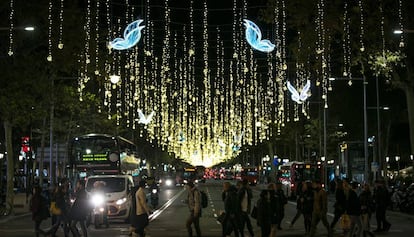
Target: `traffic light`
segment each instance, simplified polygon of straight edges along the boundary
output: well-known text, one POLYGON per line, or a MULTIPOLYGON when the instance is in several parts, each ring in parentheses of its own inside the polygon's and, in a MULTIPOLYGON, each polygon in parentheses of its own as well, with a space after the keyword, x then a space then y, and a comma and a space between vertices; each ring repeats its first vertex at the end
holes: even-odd
POLYGON ((30 138, 27 136, 23 137, 21 139, 21 150, 25 153, 29 152, 31 151, 30 146, 30 138))

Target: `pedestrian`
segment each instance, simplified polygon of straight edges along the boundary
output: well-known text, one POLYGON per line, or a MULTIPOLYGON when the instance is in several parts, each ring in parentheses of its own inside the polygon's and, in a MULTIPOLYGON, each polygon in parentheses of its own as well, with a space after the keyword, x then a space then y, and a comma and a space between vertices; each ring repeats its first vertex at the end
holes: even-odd
POLYGON ((51 205, 52 207, 53 205, 57 208, 55 209, 52 208, 52 214, 56 216, 56 221, 55 223, 49 231, 47 231, 47 234, 49 234, 53 237, 55 237, 56 233, 60 226, 62 226, 64 232, 64 236, 67 237, 69 234, 69 224, 68 226, 69 217, 68 219, 69 204, 67 201, 66 196, 67 188, 64 186, 60 185, 57 189, 52 198, 51 205))
POLYGON ((277 228, 278 230, 282 230, 281 224, 285 214, 285 205, 288 203, 287 198, 282 188, 282 184, 281 182, 277 182, 276 185, 276 189, 275 194, 277 198, 277 203, 279 204, 277 210, 276 216, 278 217, 277 220, 277 228))
POLYGON ((85 190, 85 181, 83 180, 78 180, 76 185, 75 200, 70 210, 70 228, 72 233, 74 237, 80 237, 80 235, 77 228, 77 223, 79 223, 82 231, 82 235, 83 237, 87 237, 89 235, 87 234, 86 219, 87 215, 90 213, 91 209, 91 205, 88 201, 88 196, 85 190))
POLYGON ((358 183, 352 181, 349 185, 347 182, 343 182, 345 193, 347 193, 347 198, 345 206, 345 211, 348 216, 349 214, 350 220, 350 229, 347 236, 352 237, 360 237, 362 232, 361 211, 361 206, 360 201, 357 194, 358 183))
POLYGON ((251 201, 253 196, 252 191, 249 186, 248 180, 247 179, 243 179, 240 184, 240 187, 238 191, 238 196, 240 203, 241 213, 240 217, 241 221, 241 229, 242 235, 244 232, 244 228, 247 224, 247 228, 251 237, 255 236, 254 235, 253 228, 250 219, 249 214, 251 211, 251 201))
POLYGON ((186 221, 186 226, 188 234, 189 237, 193 237, 193 232, 192 225, 194 225, 197 237, 201 237, 201 232, 199 220, 201 216, 201 195, 199 191, 192 181, 191 181, 187 183, 187 203, 190 213, 186 221))
POLYGON ((301 215, 302 215, 303 211, 304 193, 307 189, 307 187, 305 183, 305 181, 303 181, 300 186, 299 184, 297 187, 297 189, 296 196, 297 194, 296 207, 296 213, 294 217, 291 222, 290 226, 288 227, 292 228, 294 224, 301 215))
MULTIPOLYGON (((132 236, 132 232, 133 234, 135 231, 135 223, 134 225, 136 218, 136 202, 135 198, 132 198, 131 201, 131 209, 129 215, 130 227, 129 232, 129 236, 132 236)), ((131 188, 131 194, 135 195, 139 188, 139 181, 137 181, 135 186, 131 188)))
POLYGON ((332 236, 332 231, 329 224, 327 220, 327 195, 326 191, 322 188, 320 180, 313 180, 312 184, 314 191, 314 199, 312 217, 311 227, 310 232, 310 237, 314 237, 316 232, 316 228, 320 220, 323 224, 326 228, 328 232, 328 236, 332 236))
POLYGON ((147 204, 147 201, 145 191, 145 187, 146 183, 143 179, 139 183, 139 187, 134 196, 135 196, 135 204, 136 208, 133 223, 135 229, 133 234, 132 232, 132 237, 136 236, 143 237, 145 236, 145 227, 148 226, 149 222, 149 216, 151 211, 150 210, 147 204))
POLYGON ((239 235, 239 234, 243 237, 244 235, 241 230, 241 212, 240 201, 238 197, 238 194, 237 189, 234 185, 230 185, 227 190, 227 193, 224 202, 224 206, 225 212, 226 214, 224 222, 226 226, 224 235, 222 236, 229 235, 230 235, 233 230, 236 237, 240 236, 239 235))
POLYGON ((257 224, 261 229, 261 237, 269 237, 271 232, 271 221, 274 215, 272 206, 271 201, 271 191, 269 190, 262 190, 260 194, 260 198, 258 200, 256 205, 257 207, 257 224))
MULTIPOLYGON (((226 214, 224 210, 225 215, 222 224, 222 235, 223 237, 227 236, 227 233, 231 233, 232 230, 228 224, 227 219, 227 212, 226 214)), ((224 205, 225 203, 225 201, 227 197, 228 193, 228 191, 231 185, 230 182, 226 181, 224 183, 223 181, 222 199, 224 205)))
POLYGON ((375 183, 376 186, 374 190, 374 194, 375 208, 377 224, 377 229, 373 232, 389 231, 391 225, 386 219, 386 210, 389 204, 390 198, 389 192, 388 191, 384 184, 384 180, 377 180, 375 183))
POLYGON ((44 231, 41 230, 40 227, 41 222, 49 217, 50 217, 46 198, 44 198, 41 194, 41 188, 37 186, 34 186, 32 190, 32 196, 30 204, 30 209, 32 213, 32 219, 34 222, 35 237, 39 237, 39 233, 44 234, 44 231))
POLYGON ((334 229, 341 216, 344 214, 345 208, 344 203, 345 205, 346 200, 345 193, 343 187, 343 181, 338 179, 336 182, 335 198, 334 209, 334 216, 333 220, 330 225, 331 229, 334 229))
POLYGON ((312 182, 308 181, 306 181, 304 186, 306 186, 306 189, 303 193, 303 200, 304 198, 302 211, 304 218, 305 233, 308 235, 310 233, 312 218, 313 209, 314 199, 314 191, 312 187, 312 182))
POLYGON ((363 189, 363 190, 359 196, 359 198, 361 206, 361 216, 363 228, 363 236, 366 237, 367 235, 373 237, 374 235, 370 230, 370 221, 371 215, 374 210, 374 203, 372 194, 370 188, 369 184, 364 184, 363 189))
POLYGON ((279 222, 281 203, 280 203, 276 194, 276 184, 271 182, 271 183, 268 184, 267 188, 269 192, 270 198, 270 202, 271 224, 271 228, 269 236, 271 237, 275 237, 276 236, 278 224, 279 222))

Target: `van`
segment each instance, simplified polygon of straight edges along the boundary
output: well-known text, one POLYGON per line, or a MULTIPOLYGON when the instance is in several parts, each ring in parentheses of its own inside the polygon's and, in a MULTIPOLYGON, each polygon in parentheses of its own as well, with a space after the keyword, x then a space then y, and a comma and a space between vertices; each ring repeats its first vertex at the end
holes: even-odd
POLYGON ((86 183, 85 188, 90 200, 94 200, 93 195, 103 195, 99 193, 103 193, 108 213, 107 212, 108 219, 116 219, 128 221, 131 209, 131 201, 132 197, 131 190, 134 185, 133 181, 132 176, 128 175, 97 175, 88 177, 86 183))

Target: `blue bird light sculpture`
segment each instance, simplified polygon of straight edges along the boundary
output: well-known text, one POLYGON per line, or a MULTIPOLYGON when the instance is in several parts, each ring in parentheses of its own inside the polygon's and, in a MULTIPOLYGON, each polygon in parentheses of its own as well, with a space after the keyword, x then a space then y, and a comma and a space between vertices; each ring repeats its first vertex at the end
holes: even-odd
POLYGON ((141 38, 141 30, 146 26, 138 26, 144 21, 140 19, 133 22, 128 25, 124 31, 124 35, 123 33, 124 38, 117 38, 110 42, 109 43, 109 48, 112 48, 116 50, 124 50, 130 48, 134 46, 138 43, 141 38))
POLYGON ((260 28, 254 23, 250 20, 244 19, 244 24, 246 27, 245 34, 247 42, 255 49, 259 51, 269 53, 273 51, 275 47, 275 45, 269 41, 270 40, 264 39, 262 41, 262 36, 260 28))

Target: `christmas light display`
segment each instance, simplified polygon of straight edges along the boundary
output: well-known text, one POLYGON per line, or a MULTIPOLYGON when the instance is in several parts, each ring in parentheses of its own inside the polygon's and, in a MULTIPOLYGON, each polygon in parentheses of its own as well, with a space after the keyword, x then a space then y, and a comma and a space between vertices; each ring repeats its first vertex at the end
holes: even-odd
POLYGON ((305 86, 302 89, 300 93, 294 88, 288 80, 287 85, 287 87, 289 91, 290 91, 292 95, 291 96, 292 100, 298 103, 299 104, 301 104, 306 101, 306 100, 309 96, 308 92, 309 92, 311 84, 309 79, 307 82, 305 86))
POLYGON ((270 40, 264 39, 262 41, 262 36, 260 28, 254 23, 250 20, 244 19, 244 25, 246 26, 245 35, 247 42, 255 49, 259 51, 269 53, 273 51, 275 47, 276 46, 269 41, 270 40))
POLYGON ((124 31, 124 35, 123 33, 124 38, 117 38, 112 41, 109 43, 109 47, 118 50, 123 50, 128 49, 134 46, 138 43, 141 38, 141 30, 146 26, 140 26, 140 24, 144 21, 142 20, 136 20, 128 25, 124 31))

